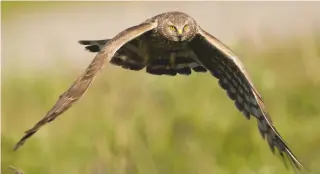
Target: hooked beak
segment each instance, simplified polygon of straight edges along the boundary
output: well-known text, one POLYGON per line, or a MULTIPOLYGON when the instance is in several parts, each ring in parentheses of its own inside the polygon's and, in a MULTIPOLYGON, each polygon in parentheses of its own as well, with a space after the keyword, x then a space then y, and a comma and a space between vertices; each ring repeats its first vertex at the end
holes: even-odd
POLYGON ((183 34, 182 36, 183 32, 183 31, 184 30, 180 29, 178 31, 178 37, 181 42, 182 39, 183 34))

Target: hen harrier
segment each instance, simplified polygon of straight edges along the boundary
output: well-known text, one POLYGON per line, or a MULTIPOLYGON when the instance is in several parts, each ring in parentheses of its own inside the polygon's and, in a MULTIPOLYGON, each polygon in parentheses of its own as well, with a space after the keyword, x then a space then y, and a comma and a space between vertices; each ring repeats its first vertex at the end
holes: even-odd
POLYGON ((56 103, 46 116, 25 133, 24 137, 18 142, 14 148, 16 150, 31 136, 35 133, 44 125, 52 121, 65 111, 84 94, 98 73, 107 62, 132 70, 141 70, 146 67, 146 71, 151 74, 162 75, 171 75, 173 76, 177 74, 188 75, 193 71, 198 72, 205 72, 209 71, 215 78, 219 79, 219 83, 222 88, 227 91, 228 97, 235 102, 235 105, 249 120, 251 115, 257 119, 258 124, 258 128, 263 138, 266 139, 273 153, 277 149, 282 157, 287 157, 292 165, 299 169, 304 168, 291 151, 273 125, 271 120, 266 111, 262 98, 250 79, 243 66, 240 60, 235 56, 231 50, 217 39, 202 29, 196 22, 196 21, 186 14, 181 12, 167 12, 148 19, 140 24, 129 28, 121 32, 112 39, 90 41, 86 40, 79 41, 80 44, 85 45, 88 50, 92 52, 98 52, 94 59, 85 71, 71 86, 68 90, 61 95, 56 103))

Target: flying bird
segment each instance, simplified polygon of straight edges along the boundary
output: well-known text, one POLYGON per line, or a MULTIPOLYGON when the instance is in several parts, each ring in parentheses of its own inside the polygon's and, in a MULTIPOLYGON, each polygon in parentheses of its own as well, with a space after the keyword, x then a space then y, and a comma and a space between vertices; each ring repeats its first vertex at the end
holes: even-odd
POLYGON ((304 168, 282 138, 274 126, 266 110, 262 97, 254 86, 241 61, 229 48, 216 38, 201 28, 194 19, 185 13, 175 11, 163 13, 148 19, 138 25, 129 28, 121 32, 111 39, 99 40, 82 40, 78 43, 85 45, 87 50, 97 53, 94 59, 84 72, 71 86, 68 90, 61 95, 56 103, 39 122, 30 129, 25 132, 25 134, 15 146, 13 150, 17 150, 26 140, 40 129, 44 125, 52 121, 69 108, 85 93, 103 66, 109 62, 114 65, 120 66, 126 69, 137 71, 141 70, 145 68, 147 73, 157 75, 167 75, 174 76, 178 74, 185 75, 189 75, 193 72, 208 72, 218 79, 219 84, 227 93, 229 98, 233 100, 237 109, 249 120, 251 115, 257 119, 258 127, 259 132, 269 145, 273 153, 277 150, 284 159, 288 159, 293 167, 300 170, 304 168))

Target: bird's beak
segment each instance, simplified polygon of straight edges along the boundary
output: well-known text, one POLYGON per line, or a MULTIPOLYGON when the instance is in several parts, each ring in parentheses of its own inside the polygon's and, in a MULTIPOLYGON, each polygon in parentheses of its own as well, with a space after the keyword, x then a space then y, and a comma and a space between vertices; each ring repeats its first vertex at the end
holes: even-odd
POLYGON ((178 31, 178 37, 180 42, 182 39, 183 34, 182 36, 183 33, 183 30, 182 29, 178 29, 177 33, 178 31))

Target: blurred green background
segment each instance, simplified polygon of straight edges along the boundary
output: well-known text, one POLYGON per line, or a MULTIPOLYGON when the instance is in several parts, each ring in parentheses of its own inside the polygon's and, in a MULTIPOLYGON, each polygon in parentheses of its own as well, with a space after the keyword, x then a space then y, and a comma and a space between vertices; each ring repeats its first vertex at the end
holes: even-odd
POLYGON ((247 121, 243 115, 237 111, 234 105, 210 74, 193 74, 189 76, 153 76, 142 72, 133 72, 112 66, 107 66, 99 75, 84 97, 58 119, 44 127, 31 138, 16 153, 11 149, 27 129, 31 128, 50 109, 57 99, 83 71, 94 56, 76 42, 81 39, 98 39, 109 38, 126 28, 159 13, 172 10, 184 11, 194 17, 202 27, 228 44, 243 61, 254 83, 260 92, 276 127, 298 158, 311 170, 320 173, 320 82, 320 56, 319 3, 289 2, 163 2, 32 2, 2 2, 2 45, 2 76, 1 173, 6 174, 12 173, 7 167, 12 165, 22 170, 27 174, 122 174, 126 173, 153 174, 189 173, 232 174, 279 174, 288 173, 280 159, 272 154, 267 144, 261 137, 257 129, 256 120, 247 121))

